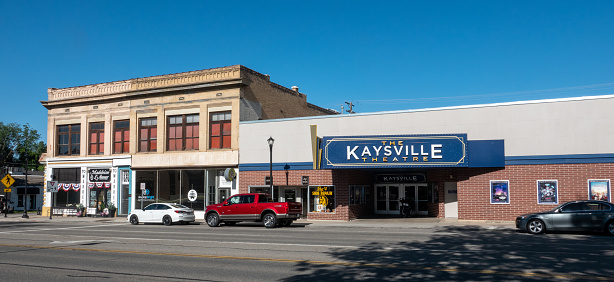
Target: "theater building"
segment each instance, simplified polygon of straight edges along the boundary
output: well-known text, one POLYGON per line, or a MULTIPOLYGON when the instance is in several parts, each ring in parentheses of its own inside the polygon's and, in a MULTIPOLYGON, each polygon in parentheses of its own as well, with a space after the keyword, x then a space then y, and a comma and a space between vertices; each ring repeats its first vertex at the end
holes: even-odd
POLYGON ((575 200, 597 199, 611 201, 610 182, 614 175, 614 95, 598 96, 384 112, 240 122, 240 192, 272 191, 278 201, 302 201, 307 219, 346 220, 370 216, 394 217, 399 215, 400 199, 407 199, 419 216, 454 218, 462 220, 513 220, 521 213, 549 210, 559 203, 575 200), (268 182, 272 162, 273 191, 268 182), (272 151, 267 142, 271 136, 274 140, 272 151))
POLYGON ((270 81, 270 77, 240 65, 233 66, 58 89, 48 88, 48 100, 40 102, 48 109, 47 153, 42 161, 46 164, 46 180, 59 183, 57 192, 45 190, 43 211, 45 215, 53 205, 54 210, 81 205, 85 206, 89 215, 99 214, 106 208, 116 206, 118 215, 127 215, 132 209, 156 202, 180 203, 194 208, 198 217, 203 217, 205 205, 218 202, 228 196, 238 192, 238 181, 234 176, 241 173, 238 168, 239 148, 239 121, 247 121, 334 114, 335 112, 307 103, 306 96, 295 87, 289 89, 270 81), (192 189, 198 194, 195 201, 189 202, 187 195, 192 189))

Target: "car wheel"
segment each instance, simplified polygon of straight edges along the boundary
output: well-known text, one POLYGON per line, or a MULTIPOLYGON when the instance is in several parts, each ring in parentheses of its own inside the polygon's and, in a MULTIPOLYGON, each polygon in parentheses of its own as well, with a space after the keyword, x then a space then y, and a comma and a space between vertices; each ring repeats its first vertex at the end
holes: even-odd
POLYGON ((264 215, 262 221, 263 219, 263 225, 267 228, 273 228, 276 226, 277 222, 276 215, 272 213, 268 213, 264 215))
POLYGON ((207 224, 211 227, 215 227, 219 226, 219 217, 217 213, 213 212, 206 216, 206 220, 207 224))
POLYGON ((166 215, 165 215, 162 220, 164 224, 164 225, 169 226, 172 224, 172 218, 170 216, 166 215))
POLYGON ((529 221, 527 225, 527 231, 532 234, 541 234, 545 232, 545 227, 544 222, 538 219, 533 219, 529 221))
POLYGON ((132 215, 130 218, 130 223, 133 225, 137 225, 139 222, 138 217, 136 215, 132 215))
POLYGON ((613 235, 614 237, 614 220, 610 220, 610 221, 606 223, 606 231, 609 235, 613 235))

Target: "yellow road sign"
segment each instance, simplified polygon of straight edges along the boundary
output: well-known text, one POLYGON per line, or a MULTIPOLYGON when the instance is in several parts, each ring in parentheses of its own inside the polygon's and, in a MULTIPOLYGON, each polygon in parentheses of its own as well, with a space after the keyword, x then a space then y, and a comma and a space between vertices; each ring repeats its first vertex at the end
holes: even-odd
POLYGON ((13 190, 9 188, 5 188, 4 191, 5 193, 9 193, 13 190))
POLYGON ((6 188, 10 188, 14 183, 15 182, 14 178, 12 178, 10 174, 6 174, 0 181, 1 182, 5 185, 6 188))

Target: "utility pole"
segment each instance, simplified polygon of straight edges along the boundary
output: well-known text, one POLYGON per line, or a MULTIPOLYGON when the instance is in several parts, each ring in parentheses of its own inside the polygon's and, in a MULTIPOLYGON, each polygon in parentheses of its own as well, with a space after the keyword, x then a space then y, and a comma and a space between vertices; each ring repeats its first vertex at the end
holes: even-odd
POLYGON ((346 102, 348 101, 344 102, 348 105, 349 109, 350 110, 345 110, 350 114, 356 113, 353 110, 353 106, 355 105, 351 102, 346 102))

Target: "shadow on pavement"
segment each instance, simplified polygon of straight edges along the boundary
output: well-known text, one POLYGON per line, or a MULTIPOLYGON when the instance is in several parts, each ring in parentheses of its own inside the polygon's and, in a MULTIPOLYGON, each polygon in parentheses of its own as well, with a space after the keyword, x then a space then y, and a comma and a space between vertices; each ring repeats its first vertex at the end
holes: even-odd
POLYGON ((614 257, 614 245, 610 236, 575 234, 571 235, 561 234, 531 235, 511 230, 485 230, 470 226, 448 226, 437 230, 429 240, 419 243, 407 242, 391 245, 375 241, 358 249, 331 249, 328 253, 336 263, 329 263, 305 261, 295 264, 296 275, 283 281, 326 281, 359 280, 398 281, 411 280, 517 280, 613 280, 614 270, 610 263, 614 257))

